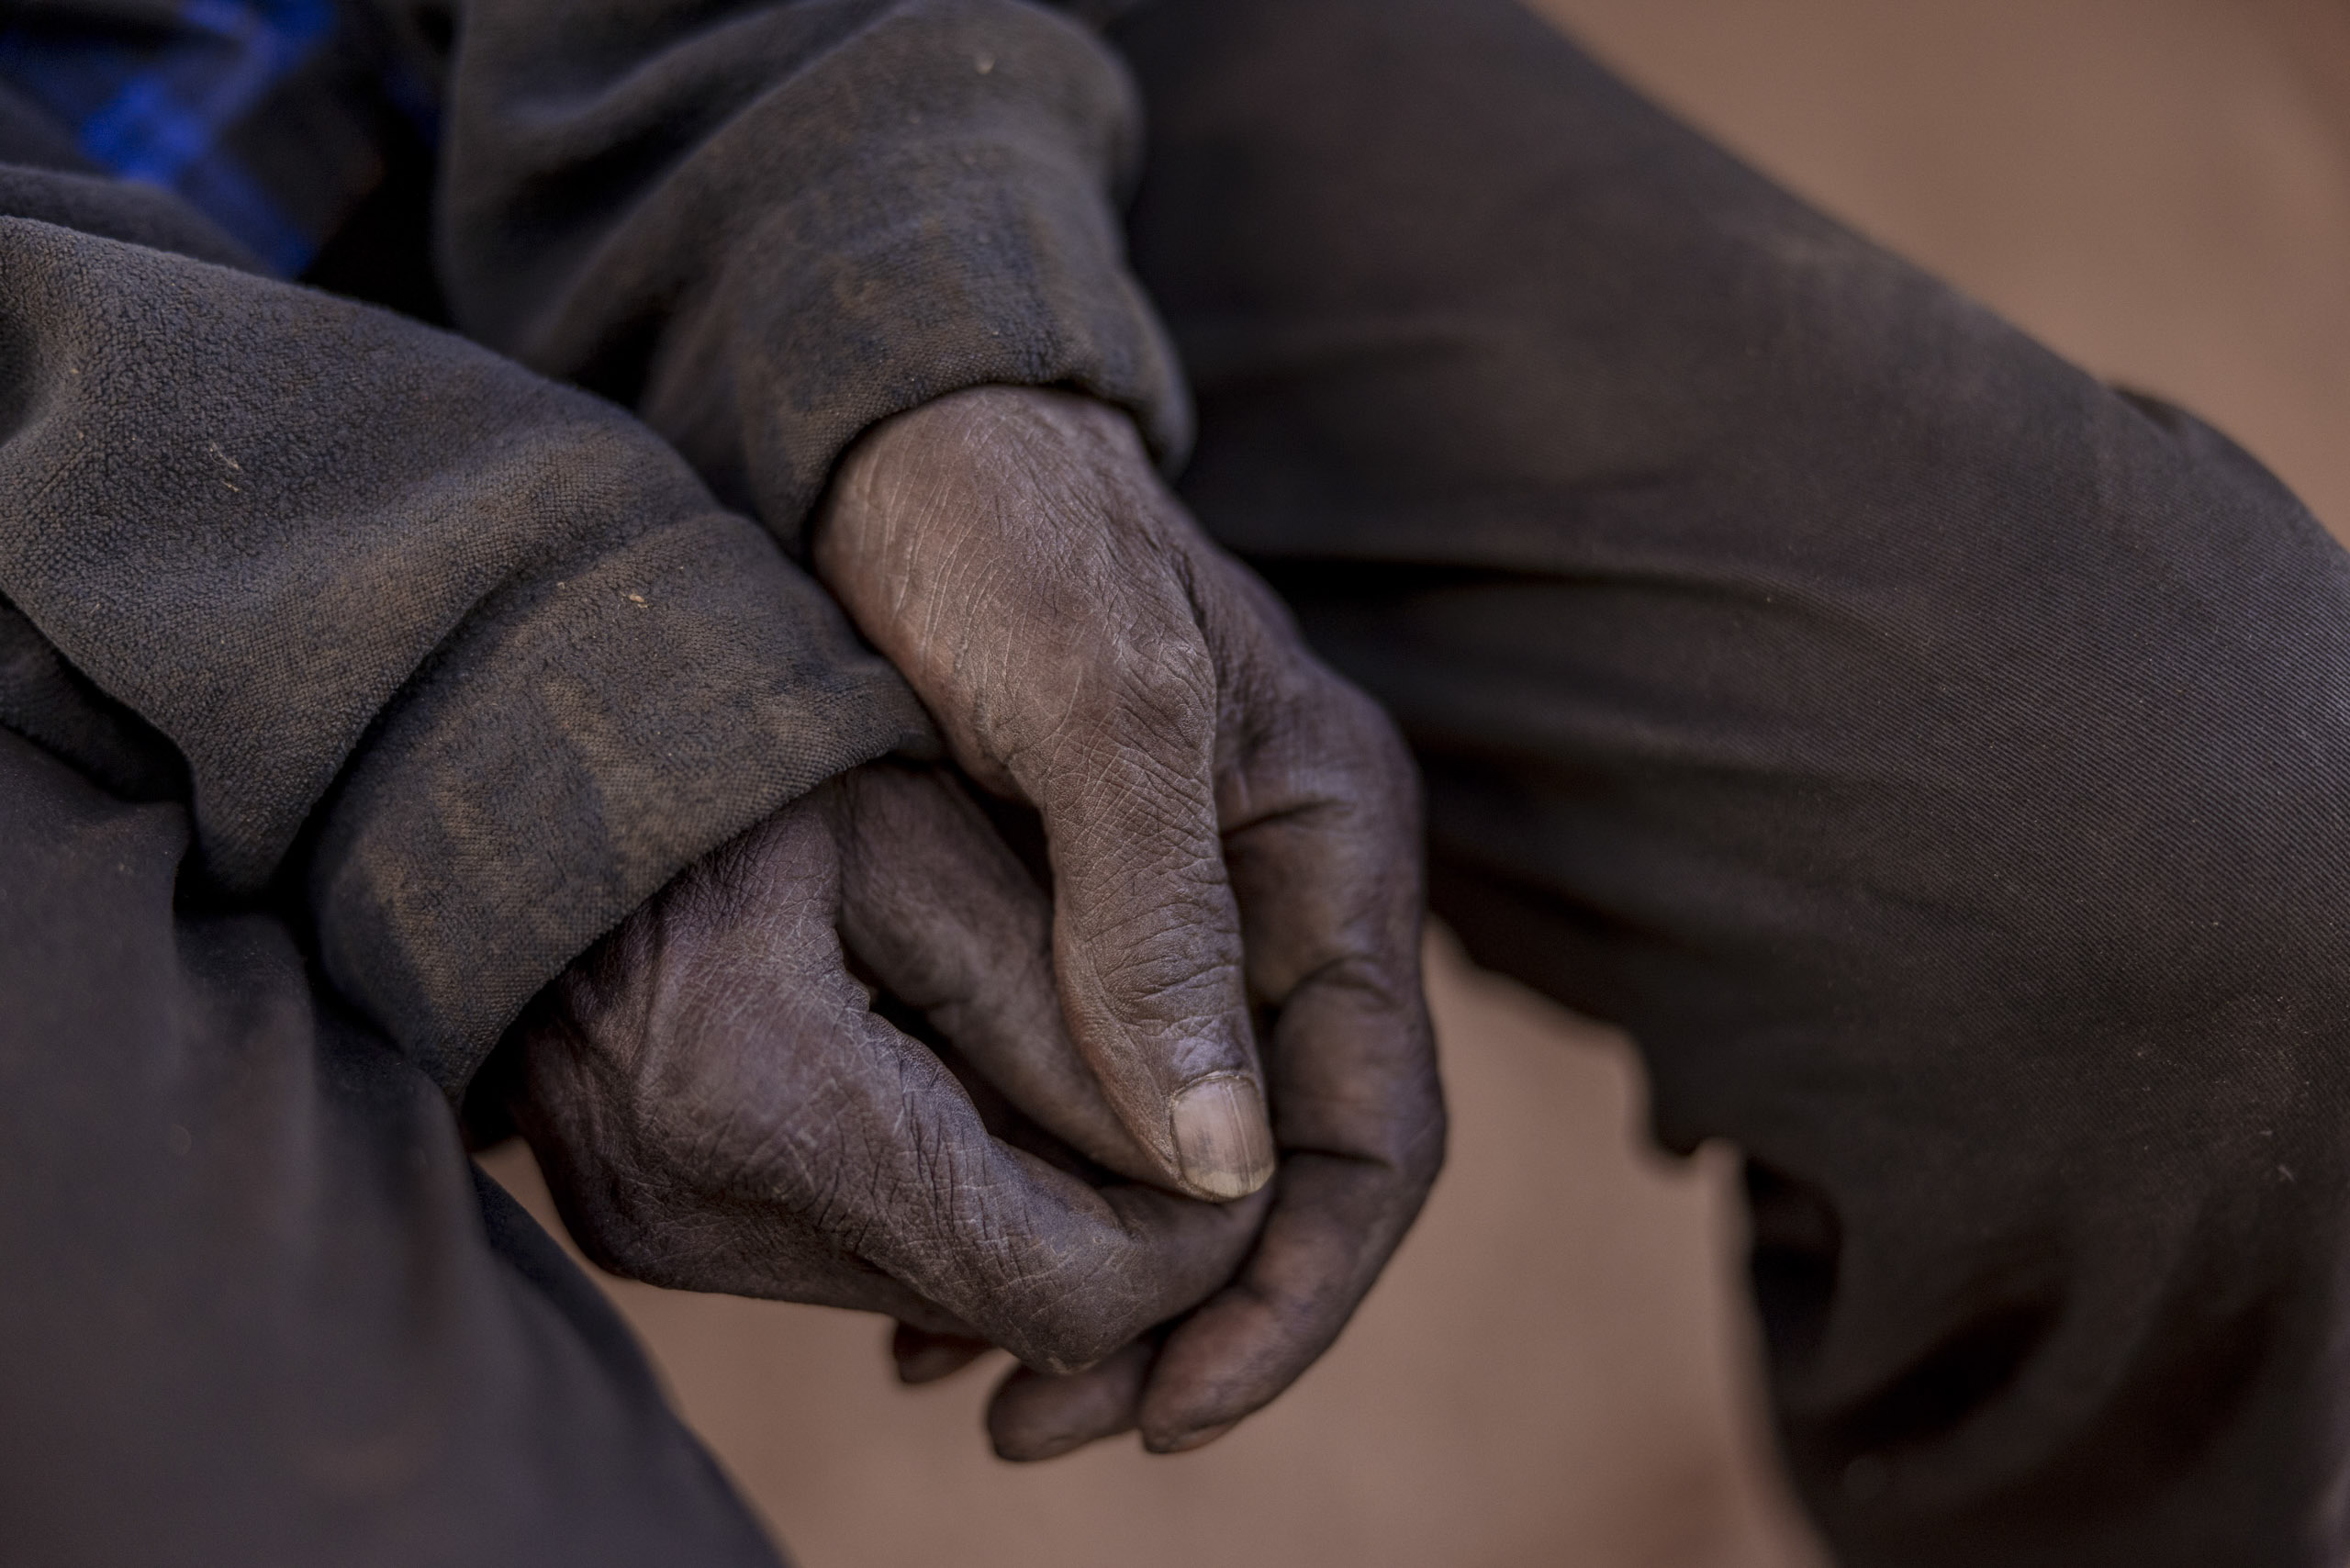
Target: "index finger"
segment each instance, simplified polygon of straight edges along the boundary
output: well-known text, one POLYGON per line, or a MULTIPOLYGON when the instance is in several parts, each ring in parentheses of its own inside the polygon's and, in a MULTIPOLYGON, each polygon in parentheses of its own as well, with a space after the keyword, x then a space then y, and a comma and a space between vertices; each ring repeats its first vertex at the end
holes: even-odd
POLYGON ((1215 711, 1212 671, 1204 691, 1115 667, 1082 676, 1072 722, 1035 774, 1032 792, 1043 818, 1054 875, 1053 954, 1063 1005, 1077 1043, 1122 1120, 1196 1194, 1222 1202, 1259 1190, 1272 1171, 1273 1154, 1246 996, 1239 915, 1226 873, 1212 772, 1215 711))

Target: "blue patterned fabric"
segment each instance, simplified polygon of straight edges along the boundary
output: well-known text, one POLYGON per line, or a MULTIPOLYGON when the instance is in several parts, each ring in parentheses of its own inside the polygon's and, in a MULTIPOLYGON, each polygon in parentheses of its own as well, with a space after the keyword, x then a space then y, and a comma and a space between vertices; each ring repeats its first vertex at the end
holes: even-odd
POLYGON ((118 0, 118 4, 25 7, 0 32, 0 81, 50 113, 95 163, 121 176, 165 186, 185 197, 283 275, 297 275, 377 173, 372 141, 348 107, 319 89, 322 76, 343 76, 333 58, 348 20, 336 0, 118 0))

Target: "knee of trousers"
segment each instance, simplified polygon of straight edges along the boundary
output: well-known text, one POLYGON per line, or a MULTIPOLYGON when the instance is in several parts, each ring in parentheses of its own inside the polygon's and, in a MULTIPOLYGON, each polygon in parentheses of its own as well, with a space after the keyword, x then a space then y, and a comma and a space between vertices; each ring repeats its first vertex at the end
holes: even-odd
POLYGON ((1807 1492, 1854 1561, 1964 1562, 1996 1540, 2019 1561, 2299 1561, 2339 1526, 2324 1511, 2341 1450, 2335 1354, 2350 1063, 2350 593, 2341 552, 2265 473, 2207 428, 2171 410, 2085 388, 2063 428, 2015 444, 2001 469, 1923 492, 1915 532, 1846 527, 1837 546, 1760 529, 1744 549, 1650 556, 1657 570, 1440 571, 1288 563, 1276 570, 1317 645, 1398 713, 1427 774, 1436 903, 1483 959, 1631 1029, 1651 1063, 1659 1130, 1674 1145, 1727 1137, 1752 1161, 1757 1276, 1783 1428, 1807 1492))
POLYGON ((1753 1232, 1751 1263, 1783 1435, 1805 1491, 1852 1562, 2316 1562, 2309 1540, 2341 1540, 2325 1511, 2342 1460, 2343 1213, 2350 1198, 2350 944, 2332 807, 2350 778, 2266 756, 2255 801, 2221 774, 2170 778, 2154 804, 2134 800, 2119 757, 2085 745, 1999 809, 2009 827, 1925 789, 1909 803, 1846 787, 1814 815, 1780 800, 1744 815, 1707 790, 1686 812, 1662 812, 1664 791, 1553 775, 1540 792, 1505 788, 1485 759, 1430 758, 1435 902, 1481 958, 1629 1028, 1650 1065, 1657 1131, 1675 1148, 1720 1137, 1746 1152, 1753 1232))

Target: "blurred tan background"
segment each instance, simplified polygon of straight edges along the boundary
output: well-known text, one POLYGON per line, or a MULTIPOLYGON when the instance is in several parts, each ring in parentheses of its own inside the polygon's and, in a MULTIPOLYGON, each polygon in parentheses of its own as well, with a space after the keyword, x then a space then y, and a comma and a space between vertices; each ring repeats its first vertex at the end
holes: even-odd
MULTIPOLYGON (((1776 1476, 1751 1368, 1729 1151, 1677 1165, 1641 1144, 1638 1073, 1622 1044, 1434 949, 1435 1000, 1455 1114, 1455 1157, 1418 1229, 1340 1345, 1284 1401, 1207 1450, 1153 1460, 1127 1441, 1028 1470, 990 1459, 978 1420, 992 1370, 928 1391, 901 1391, 889 1377, 878 1321, 823 1311, 614 1286, 686 1412, 806 1568, 1793 1568, 1819 1562, 1776 1476)), ((2273 465, 2338 532, 2350 521, 2350 0, 1543 0, 1540 8, 1659 96, 1835 214, 1957 283, 2094 370, 2197 407, 2273 465)), ((491 1164, 552 1223, 525 1154, 504 1150, 491 1164)))

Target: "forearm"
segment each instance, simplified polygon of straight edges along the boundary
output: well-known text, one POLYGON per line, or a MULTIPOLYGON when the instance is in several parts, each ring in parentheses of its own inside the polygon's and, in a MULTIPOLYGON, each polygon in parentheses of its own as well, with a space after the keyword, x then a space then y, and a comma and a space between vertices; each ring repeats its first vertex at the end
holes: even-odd
MULTIPOLYGON (((0 215, 0 323, 12 347, 0 456, 0 591, 17 618, 0 678, 0 720, 124 790, 184 768, 207 895, 239 899, 306 879, 321 960, 337 985, 453 1093, 520 1005, 590 941, 690 862, 830 774, 919 735, 920 712, 885 666, 859 649, 828 600, 747 521, 721 511, 680 462, 617 409, 534 379, 461 340, 247 274, 39 221, 0 215)), ((57 175, 0 170, 0 189, 48 190, 57 175)))

